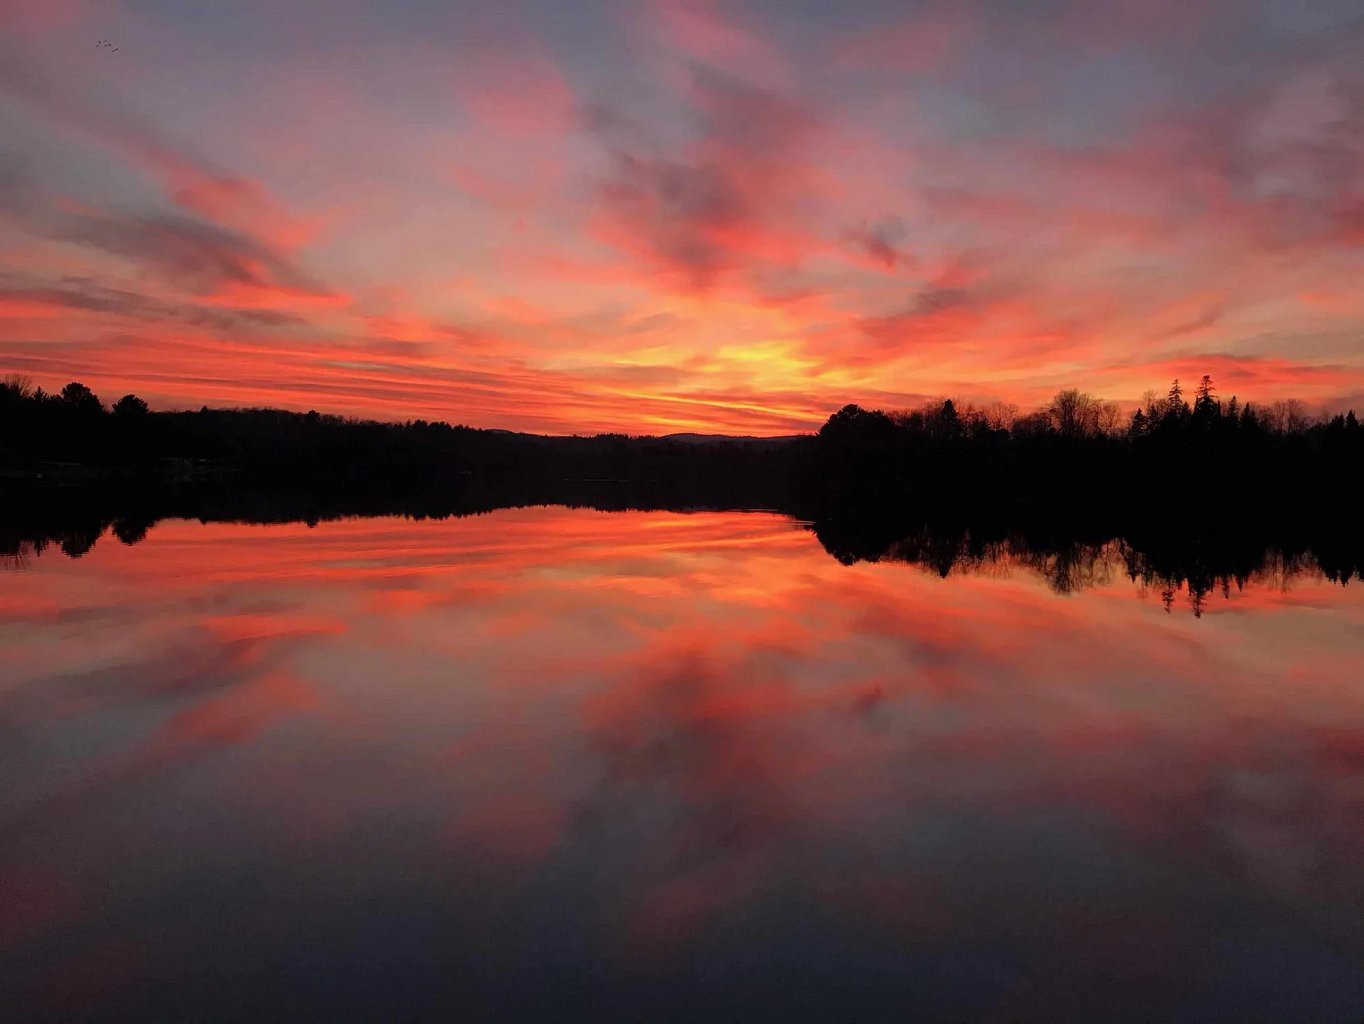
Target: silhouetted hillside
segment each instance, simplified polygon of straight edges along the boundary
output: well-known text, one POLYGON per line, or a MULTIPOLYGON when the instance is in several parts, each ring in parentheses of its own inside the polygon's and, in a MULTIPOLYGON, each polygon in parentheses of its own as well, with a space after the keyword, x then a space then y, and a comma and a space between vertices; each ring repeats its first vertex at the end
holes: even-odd
POLYGON ((0 475, 14 482, 72 483, 114 479, 186 482, 228 478, 240 486, 306 485, 325 491, 449 486, 456 481, 575 480, 654 482, 671 487, 686 484, 703 493, 729 481, 741 489, 784 483, 790 476, 790 462, 780 451, 787 445, 770 439, 674 439, 603 434, 590 437, 554 437, 472 428, 422 420, 388 423, 268 409, 202 409, 196 412, 152 412, 135 396, 126 396, 109 409, 83 385, 70 383, 56 396, 12 379, 0 386, 0 475))
POLYGON ((1163 397, 1152 394, 1128 417, 1114 404, 1074 390, 1061 391, 1046 408, 1023 416, 1008 407, 972 408, 944 399, 911 411, 880 412, 849 405, 833 414, 817 434, 786 438, 725 438, 702 435, 549 437, 419 420, 387 423, 267 409, 154 412, 132 394, 107 407, 87 387, 73 382, 52 396, 15 377, 0 384, 0 479, 13 496, 50 486, 117 482, 124 491, 204 484, 366 503, 422 494, 495 495, 491 502, 557 500, 580 485, 627 485, 656 504, 786 507, 823 519, 846 518, 864 525, 924 514, 968 523, 987 512, 1013 522, 1103 525, 1114 532, 1159 528, 1206 534, 1240 521, 1283 523, 1355 520, 1357 484, 1364 466, 1364 435, 1353 412, 1316 422, 1291 401, 1264 408, 1232 398, 1224 405, 1206 376, 1189 403, 1177 381, 1163 397))
POLYGON ((801 475, 829 504, 894 509, 908 506, 969 519, 984 508, 1026 519, 1091 521, 1098 517, 1208 531, 1244 519, 1353 519, 1357 514, 1357 487, 1364 464, 1364 436, 1353 411, 1319 422, 1306 417, 1299 403, 1280 403, 1264 409, 1232 399, 1224 407, 1206 376, 1192 405, 1185 401, 1177 381, 1163 399, 1152 395, 1128 418, 1114 406, 1077 391, 1061 391, 1047 408, 1025 416, 956 406, 950 399, 909 412, 887 414, 847 405, 822 427, 801 475))

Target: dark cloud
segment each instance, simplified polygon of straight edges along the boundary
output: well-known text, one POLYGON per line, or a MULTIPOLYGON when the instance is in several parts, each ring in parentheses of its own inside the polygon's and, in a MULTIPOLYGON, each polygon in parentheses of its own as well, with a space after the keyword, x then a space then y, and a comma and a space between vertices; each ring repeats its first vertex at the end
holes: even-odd
POLYGON ((659 866, 669 871, 691 871, 704 864, 771 841, 789 825, 791 801, 787 783, 778 768, 780 751, 790 752, 793 738, 783 727, 795 704, 789 681, 753 656, 744 667, 751 674, 761 674, 774 692, 772 707, 740 705, 732 714, 716 714, 713 709, 717 694, 723 693, 736 667, 693 649, 645 651, 644 663, 599 698, 590 715, 593 741, 607 764, 600 788, 579 804, 580 823, 590 827, 642 791, 667 798, 673 805, 672 825, 665 844, 670 862, 659 866), (660 653, 666 656, 662 665, 647 660, 660 653))
POLYGON ((64 277, 51 283, 17 275, 0 275, 0 302, 7 300, 77 311, 108 314, 143 321, 170 322, 214 329, 229 329, 245 327, 280 327, 303 323, 302 318, 284 311, 268 309, 245 309, 210 307, 189 303, 166 302, 138 292, 106 286, 90 278, 64 277))
POLYGON ((54 221, 53 234, 62 240, 86 245, 142 263, 173 285, 193 294, 209 294, 233 285, 268 291, 282 291, 316 296, 327 294, 325 289, 305 276, 288 258, 260 240, 191 218, 172 214, 69 214, 54 221))
POLYGON ((193 217, 169 212, 140 213, 85 207, 73 211, 53 196, 43 192, 17 162, 0 160, 0 216, 28 233, 58 241, 90 247, 133 261, 173 286, 190 294, 209 295, 232 287, 318 297, 330 294, 327 288, 307 276, 287 254, 265 240, 193 217))
POLYGON ((748 216, 746 199, 720 167, 681 164, 658 158, 644 158, 618 153, 614 180, 603 185, 602 197, 624 228, 630 231, 661 261, 683 271, 698 287, 709 284, 718 270, 726 263, 725 246, 713 237, 714 230, 743 222, 748 216))
POLYGON ((66 128, 84 133, 126 155, 159 180, 169 200, 182 212, 127 212, 111 209, 63 209, 14 163, 0 158, 0 210, 35 234, 97 248, 141 263, 167 281, 188 292, 205 295, 230 285, 321 296, 327 290, 311 280, 267 236, 297 230, 284 211, 277 209, 259 185, 214 166, 174 140, 167 139, 151 122, 121 107, 114 95, 80 96, 70 82, 44 73, 8 50, 0 55, 0 93, 32 106, 66 128))
POLYGON ((587 124, 611 149, 612 171, 599 190, 611 228, 612 241, 673 271, 694 288, 707 288, 725 273, 739 268, 761 270, 763 261, 773 261, 771 241, 793 229, 782 221, 815 124, 811 115, 793 100, 736 80, 711 69, 693 67, 688 97, 695 133, 679 152, 653 142, 620 114, 598 108, 588 113, 587 124))
POLYGON ((912 315, 924 316, 952 310, 967 308, 971 305, 972 294, 968 289, 957 287, 934 286, 925 289, 917 297, 910 311, 912 315))
POLYGON ((989 306, 989 297, 961 287, 930 286, 921 291, 905 308, 889 314, 862 318, 861 325, 863 336, 880 349, 899 349, 915 342, 946 343, 961 340, 960 333, 963 328, 985 314, 989 306))
POLYGON ((121 105, 114 91, 78 90, 75 78, 48 74, 12 49, 0 49, 0 92, 35 108, 59 125, 87 135, 119 151, 158 179, 175 205, 211 220, 249 212, 283 218, 284 212, 271 208, 261 186, 214 165, 182 142, 166 136, 151 120, 121 105))
POLYGON ((849 239, 854 246, 875 262, 891 270, 909 262, 909 256, 903 247, 909 231, 904 222, 899 217, 890 217, 874 224, 863 224, 849 232, 849 239))

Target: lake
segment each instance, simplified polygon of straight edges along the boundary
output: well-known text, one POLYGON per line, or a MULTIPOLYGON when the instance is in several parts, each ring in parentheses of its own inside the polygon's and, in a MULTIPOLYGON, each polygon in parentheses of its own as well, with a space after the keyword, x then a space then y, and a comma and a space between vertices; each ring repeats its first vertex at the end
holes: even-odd
POLYGON ((0 573, 0 1015, 16 1020, 362 1020, 1359 1021, 1364 1014, 1364 585, 1342 585, 1301 559, 1282 558, 1207 587, 1133 572, 1133 554, 1110 542, 1069 557, 1003 544, 944 564, 928 552, 839 561, 806 524, 773 512, 606 512, 554 506, 431 521, 393 517, 266 525, 164 520, 128 545, 109 533, 78 557, 26 547, 0 573))

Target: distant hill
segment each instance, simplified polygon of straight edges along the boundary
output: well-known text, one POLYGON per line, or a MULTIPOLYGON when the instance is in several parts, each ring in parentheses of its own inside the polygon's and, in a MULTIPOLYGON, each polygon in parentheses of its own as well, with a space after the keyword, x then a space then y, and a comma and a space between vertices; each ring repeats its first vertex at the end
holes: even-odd
POLYGON ((765 450, 776 449, 810 436, 799 434, 764 437, 745 435, 709 434, 681 432, 662 435, 588 434, 574 435, 548 435, 509 430, 501 428, 479 428, 479 432, 487 435, 543 442, 615 438, 639 442, 662 441, 688 445, 704 446, 720 444, 741 444, 765 450))
POLYGON ((757 446, 770 447, 780 447, 798 440, 809 435, 787 435, 768 437, 760 437, 745 435, 735 436, 731 435, 690 433, 683 432, 663 435, 661 440, 690 444, 704 445, 722 443, 740 443, 757 446))

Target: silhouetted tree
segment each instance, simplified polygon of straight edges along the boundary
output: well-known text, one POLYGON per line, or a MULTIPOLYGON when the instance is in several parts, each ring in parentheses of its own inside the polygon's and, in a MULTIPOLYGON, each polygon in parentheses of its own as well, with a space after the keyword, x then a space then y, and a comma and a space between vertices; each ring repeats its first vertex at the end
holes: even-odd
POLYGON ((952 399, 945 399, 942 404, 939 415, 940 421, 948 432, 955 433, 959 422, 959 418, 955 404, 952 399))
POLYGON ((112 532, 123 544, 131 546, 141 542, 146 536, 154 523, 151 519, 134 517, 118 519, 112 525, 112 532))
POLYGON ((1276 401, 1268 410, 1264 418, 1276 433, 1285 434, 1295 434, 1303 432, 1308 426, 1310 421, 1305 405, 1298 399, 1276 401))
POLYGON ((1175 377, 1167 393, 1165 418, 1181 418, 1189 412, 1188 407, 1183 398, 1183 392, 1179 380, 1175 377))
POLYGON ((1216 417, 1220 410, 1215 394, 1215 389, 1210 376, 1205 374, 1201 379, 1197 389, 1193 412, 1195 418, 1205 422, 1216 417))
POLYGON ((1084 437, 1088 429, 1088 421, 1092 415, 1093 397, 1074 389, 1068 389, 1057 393, 1053 398, 1047 410, 1053 425, 1059 434, 1068 438, 1084 437))
POLYGON ((33 383, 32 378, 25 374, 11 373, 0 379, 0 400, 8 399, 19 401, 30 399, 33 394, 33 383))
POLYGON ((131 420, 146 416, 149 411, 147 403, 133 394, 127 394, 118 400, 112 408, 113 414, 120 419, 131 420))
POLYGON ((97 396, 86 386, 78 382, 70 382, 61 390, 61 399, 65 405, 71 409, 80 413, 90 414, 103 412, 103 408, 97 396))

